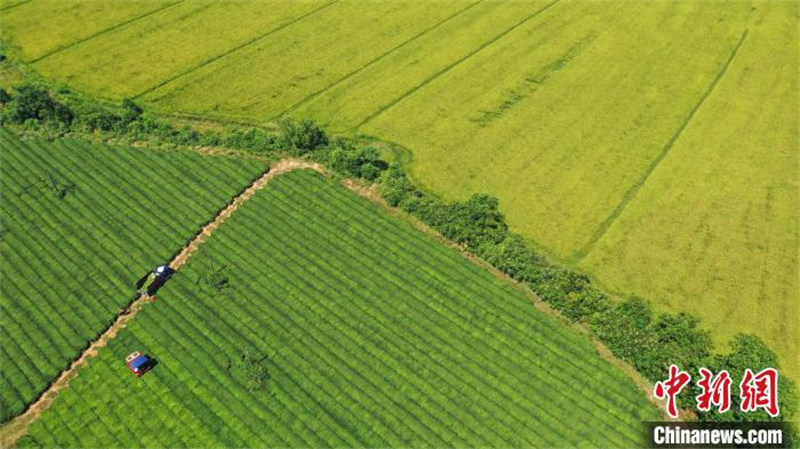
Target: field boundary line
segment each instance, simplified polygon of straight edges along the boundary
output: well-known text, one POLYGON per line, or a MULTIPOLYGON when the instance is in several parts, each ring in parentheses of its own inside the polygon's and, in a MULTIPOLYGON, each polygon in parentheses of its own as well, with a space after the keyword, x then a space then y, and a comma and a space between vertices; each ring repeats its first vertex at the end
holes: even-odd
POLYGON ((84 38, 76 40, 55 49, 30 61, 25 61, 29 64, 34 64, 43 60, 51 56, 70 49, 95 38, 124 27, 134 22, 163 11, 179 4, 183 2, 183 0, 179 0, 174 2, 132 18, 119 23, 115 24, 108 28, 104 29, 84 38))
POLYGON ((477 0, 468 6, 459 10, 440 21, 414 35, 374 58, 362 66, 318 91, 312 93, 278 114, 269 120, 275 120, 280 118, 286 114, 293 112, 303 105, 311 101, 355 75, 370 67, 391 54, 444 24, 460 15, 470 9, 482 4, 485 0, 477 0))
POLYGON ((518 28, 547 10, 559 2, 561 0, 555 0, 531 14, 494 37, 483 43, 462 57, 453 62, 424 80, 419 84, 409 90, 388 104, 380 108, 368 116, 352 128, 352 131, 356 132, 364 125, 393 107, 451 70, 500 40, 518 28))
POLYGON ((670 151, 699 110, 727 72, 734 59, 749 33, 746 29, 711 83, 681 124, 668 140, 637 182, 628 189, 622 199, 611 213, 594 233, 589 241, 578 251, 567 260, 572 264, 577 264, 587 256, 612 225, 621 215, 629 204, 633 201, 650 177, 670 151))
MULTIPOLYGON (((62 390, 68 387, 71 380, 77 376, 79 370, 88 364, 89 359, 98 356, 100 348, 105 347, 136 315, 149 300, 145 295, 139 295, 118 313, 109 326, 90 342, 88 347, 82 351, 36 399, 28 405, 25 411, 2 426, 2 435, 0 439, 0 447, 5 448, 13 447, 19 438, 26 434, 29 427, 53 402, 62 390)), ((327 172, 320 164, 289 158, 276 163, 238 194, 195 234, 181 250, 176 253, 168 264, 177 271, 206 240, 220 226, 245 202, 251 198, 255 193, 265 187, 271 179, 288 172, 296 170, 309 169, 322 173, 327 172)))
POLYGON ((323 6, 301 15, 282 24, 264 33, 252 37, 221 53, 204 60, 197 64, 179 73, 159 82, 155 85, 144 90, 132 97, 133 99, 137 99, 154 91, 170 83, 187 75, 252 44, 297 23, 306 18, 332 6, 339 2, 339 0, 332 0, 323 6))

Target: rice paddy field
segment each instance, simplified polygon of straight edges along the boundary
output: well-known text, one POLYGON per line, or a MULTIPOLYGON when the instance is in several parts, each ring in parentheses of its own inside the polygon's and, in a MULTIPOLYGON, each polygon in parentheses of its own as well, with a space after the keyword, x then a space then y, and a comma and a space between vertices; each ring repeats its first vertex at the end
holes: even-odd
POLYGON ((195 153, 111 147, 74 140, 42 141, 22 141, 6 130, 0 129, 0 251, 2 255, 0 293, 0 356, 3 368, 0 380, 0 408, 3 422, 18 414, 44 390, 135 295, 132 284, 155 266, 166 261, 234 196, 265 168, 263 164, 215 157, 202 157, 195 153))
POLYGON ((283 118, 313 118, 338 134, 376 139, 391 148, 421 186, 451 200, 482 191, 497 196, 512 228, 557 260, 589 272, 606 288, 621 295, 640 294, 666 310, 688 310, 700 316, 721 347, 736 332, 756 333, 780 354, 784 370, 800 381, 800 298, 798 248, 800 236, 799 111, 800 3, 792 1, 560 1, 259 0, 226 2, 145 0, 64 2, 49 0, 4 0, 0 2, 0 35, 9 52, 43 75, 81 91, 112 100, 131 97, 155 111, 219 120, 271 125, 283 118))
POLYGON ((526 295, 405 222, 313 171, 297 171, 274 178, 217 230, 161 292, 158 302, 148 305, 71 383, 18 444, 22 447, 404 447, 542 447, 563 446, 629 447, 642 445, 639 421, 657 418, 658 412, 622 370, 602 359, 588 338, 534 307, 526 295), (140 380, 131 375, 123 363, 124 356, 135 349, 156 358, 158 366, 140 380), (234 361, 246 353, 265 367, 259 384, 235 369, 234 361))

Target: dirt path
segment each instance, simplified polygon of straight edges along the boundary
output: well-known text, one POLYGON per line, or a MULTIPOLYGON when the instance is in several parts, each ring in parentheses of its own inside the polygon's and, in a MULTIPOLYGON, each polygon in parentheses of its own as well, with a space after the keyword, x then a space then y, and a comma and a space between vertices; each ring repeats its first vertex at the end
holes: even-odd
MULTIPOLYGON (((107 345, 135 316, 147 302, 146 296, 140 296, 118 314, 112 324, 90 343, 89 347, 83 351, 35 401, 21 414, 2 427, 0 439, 0 448, 13 447, 19 438, 26 434, 28 428, 52 403, 58 396, 59 392, 68 386, 71 380, 90 359, 98 355, 99 349, 107 345)), ((173 269, 178 270, 218 227, 237 209, 276 176, 298 169, 309 169, 325 173, 325 168, 318 164, 294 159, 285 159, 272 166, 268 172, 263 175, 237 196, 194 236, 190 242, 169 262, 173 269)))

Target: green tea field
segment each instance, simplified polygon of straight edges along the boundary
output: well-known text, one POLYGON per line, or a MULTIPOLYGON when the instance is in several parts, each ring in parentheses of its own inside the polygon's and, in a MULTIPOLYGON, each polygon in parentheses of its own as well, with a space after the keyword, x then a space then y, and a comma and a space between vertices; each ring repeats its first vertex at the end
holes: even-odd
POLYGON ((3 370, 0 379, 0 408, 3 422, 18 414, 42 392, 135 295, 133 283, 157 264, 165 262, 233 197, 265 169, 264 164, 216 157, 202 157, 195 153, 111 147, 74 140, 44 141, 22 141, 4 129, 0 129, 0 250, 2 254, 0 294, 0 354, 3 370))
POLYGON ((641 445, 638 421, 657 418, 658 413, 623 371, 601 358, 588 338, 534 307, 527 295, 370 202, 312 171, 296 171, 275 177, 222 224, 159 295, 159 301, 147 305, 71 383, 18 444, 22 447, 321 447, 521 447, 581 446, 626 447, 641 445), (159 361, 155 369, 140 380, 130 375, 121 359, 132 350, 143 351, 159 361))
POLYGON ((720 344, 737 332, 755 332, 781 355, 783 368, 795 378, 800 376, 800 300, 798 248, 800 231, 799 119, 800 3, 793 1, 741 0, 695 1, 575 1, 258 0, 238 2, 144 0, 65 2, 51 0, 2 1, 0 35, 8 52, 42 75, 86 94, 116 101, 129 96, 154 111, 178 116, 269 125, 286 118, 311 118, 338 134, 375 141, 401 162, 419 185, 447 199, 461 199, 480 191, 496 196, 511 227, 556 260, 588 272, 607 289, 622 296, 638 293, 664 310, 695 312, 720 344))

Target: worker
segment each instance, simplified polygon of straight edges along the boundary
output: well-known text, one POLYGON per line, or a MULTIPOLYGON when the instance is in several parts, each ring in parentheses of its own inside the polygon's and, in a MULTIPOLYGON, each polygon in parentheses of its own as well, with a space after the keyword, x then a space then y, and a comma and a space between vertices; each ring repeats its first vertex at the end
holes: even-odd
POLYGON ((175 272, 168 264, 164 264, 157 267, 139 280, 136 284, 136 288, 139 293, 150 297, 154 295, 157 291, 175 272))

